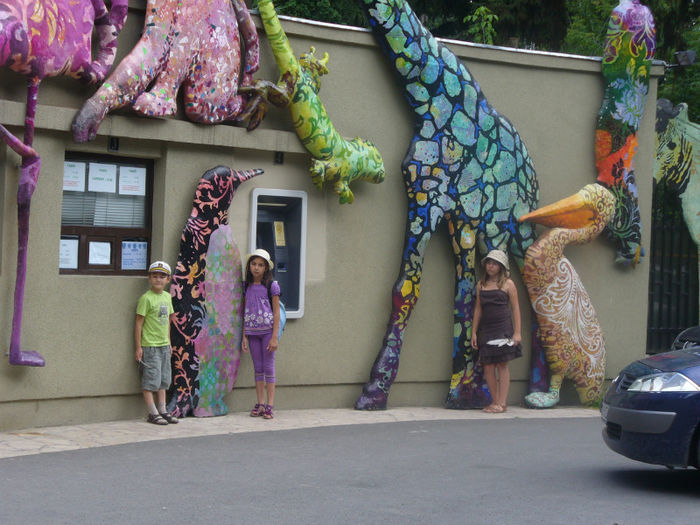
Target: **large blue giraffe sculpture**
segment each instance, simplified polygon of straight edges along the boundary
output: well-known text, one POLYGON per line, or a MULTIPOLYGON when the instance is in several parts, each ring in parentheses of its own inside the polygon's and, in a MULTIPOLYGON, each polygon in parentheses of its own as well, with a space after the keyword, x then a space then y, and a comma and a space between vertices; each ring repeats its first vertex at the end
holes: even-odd
MULTIPOLYGON (((489 405, 490 395, 470 342, 473 312, 477 253, 496 248, 507 250, 522 270, 526 248, 536 239, 533 225, 518 223, 517 218, 538 207, 538 186, 535 170, 526 148, 512 124, 489 104, 478 84, 452 51, 432 36, 423 26, 408 4, 402 0, 360 0, 368 16, 372 30, 396 72, 414 116, 414 134, 401 166, 409 202, 404 247, 400 272, 392 291, 392 311, 382 347, 371 370, 370 378, 354 408, 367 410, 386 409, 389 390, 396 376, 405 327, 418 298, 424 257, 429 240, 441 223, 446 222, 455 256, 456 282, 454 305, 453 374, 445 405, 449 408, 474 408, 489 405)), ((533 354, 537 356, 531 389, 546 389, 546 366, 538 347, 533 354)))

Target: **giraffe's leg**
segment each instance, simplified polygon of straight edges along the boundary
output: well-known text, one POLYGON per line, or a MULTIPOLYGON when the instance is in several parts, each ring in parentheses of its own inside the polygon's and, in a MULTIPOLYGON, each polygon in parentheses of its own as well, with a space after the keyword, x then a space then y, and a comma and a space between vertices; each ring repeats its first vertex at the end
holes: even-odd
POLYGON ((92 97, 85 102, 74 118, 72 125, 73 140, 80 143, 94 139, 101 123, 109 112, 117 108, 129 105, 145 90, 166 66, 172 40, 180 29, 177 27, 180 2, 172 1, 160 2, 156 0, 147 0, 146 17, 143 35, 131 52, 124 58, 92 97))
POLYGON ((86 66, 80 76, 86 81, 92 83, 104 80, 113 64, 117 49, 117 37, 124 25, 127 16, 128 0, 113 0, 108 11, 103 0, 91 0, 95 13, 94 27, 98 37, 99 47, 96 59, 86 66))
MULTIPOLYGON (((17 197, 18 207, 18 245, 17 268, 14 299, 14 309, 9 357, 10 364, 28 366, 45 366, 45 360, 38 352, 21 350, 21 334, 23 310, 23 304, 26 276, 29 221, 31 197, 36 186, 40 168, 40 161, 39 156, 23 156, 17 197)), ((25 119, 25 128, 24 143, 27 148, 31 148, 33 143, 34 129, 34 121, 39 83, 39 79, 35 78, 29 81, 28 86, 27 105, 25 119)))
POLYGON ((189 68, 188 57, 184 55, 185 49, 180 47, 177 54, 171 55, 168 67, 162 70, 155 79, 153 84, 148 90, 143 92, 133 101, 132 109, 142 115, 158 117, 175 115, 177 108, 177 94, 180 86, 189 68))
POLYGON ((410 315, 419 297, 423 263, 426 248, 433 231, 422 219, 431 216, 429 208, 425 207, 417 212, 415 203, 410 201, 408 223, 400 274, 392 290, 392 310, 382 346, 371 370, 369 380, 365 385, 362 393, 354 405, 357 410, 382 410, 386 408, 389 390, 398 372, 399 356, 403 340, 403 335, 410 315), (414 234, 414 229, 419 232, 414 234))
POLYGON ((456 284, 454 309, 453 370, 450 387, 445 403, 445 407, 459 409, 484 407, 491 403, 491 397, 483 375, 483 368, 479 363, 471 344, 473 311, 476 297, 475 292, 476 279, 474 269, 476 265, 476 233, 465 217, 449 221, 449 232, 455 254, 456 270, 456 284))

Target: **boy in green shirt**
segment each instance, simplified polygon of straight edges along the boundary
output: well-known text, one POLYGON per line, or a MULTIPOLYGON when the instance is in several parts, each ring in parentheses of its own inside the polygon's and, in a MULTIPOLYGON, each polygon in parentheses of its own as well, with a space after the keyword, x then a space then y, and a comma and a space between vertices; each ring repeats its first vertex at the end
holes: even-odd
POLYGON ((178 420, 166 410, 166 389, 171 385, 171 362, 170 322, 174 315, 171 297, 165 290, 171 279, 171 268, 166 262, 156 261, 149 266, 148 279, 152 288, 141 296, 137 304, 135 327, 135 358, 142 366, 142 393, 148 411, 147 422, 158 425, 176 424, 178 420), (153 396, 156 392, 157 407, 153 396))

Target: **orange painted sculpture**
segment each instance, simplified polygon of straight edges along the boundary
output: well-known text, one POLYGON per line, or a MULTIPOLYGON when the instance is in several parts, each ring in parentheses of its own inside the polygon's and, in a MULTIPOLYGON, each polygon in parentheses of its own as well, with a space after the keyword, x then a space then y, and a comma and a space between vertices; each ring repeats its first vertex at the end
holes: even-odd
POLYGON ((616 199, 612 192, 599 184, 590 184, 572 196, 522 216, 519 220, 538 223, 552 228, 539 237, 527 250, 523 276, 539 325, 539 334, 550 370, 550 386, 548 392, 533 392, 525 397, 526 405, 535 408, 549 408, 559 403, 559 391, 565 377, 574 382, 581 401, 584 405, 592 405, 601 398, 605 371, 605 346, 602 331, 589 296, 572 264, 562 253, 567 245, 588 243, 600 234, 614 214, 616 199))

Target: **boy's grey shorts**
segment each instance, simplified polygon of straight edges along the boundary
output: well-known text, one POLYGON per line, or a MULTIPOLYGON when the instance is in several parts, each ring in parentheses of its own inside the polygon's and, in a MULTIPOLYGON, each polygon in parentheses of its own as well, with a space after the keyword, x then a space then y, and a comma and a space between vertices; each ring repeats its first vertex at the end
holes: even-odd
POLYGON ((157 347, 143 347, 143 355, 142 359, 143 363, 142 370, 142 390, 145 390, 154 392, 159 390, 166 389, 170 386, 172 374, 171 369, 171 363, 170 346, 165 346, 157 347))

